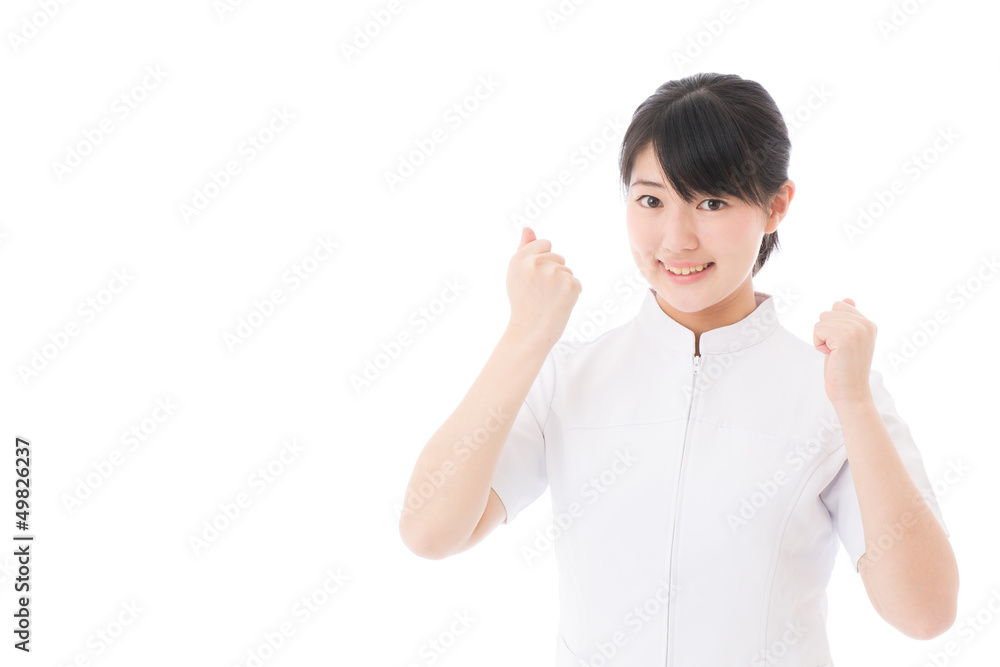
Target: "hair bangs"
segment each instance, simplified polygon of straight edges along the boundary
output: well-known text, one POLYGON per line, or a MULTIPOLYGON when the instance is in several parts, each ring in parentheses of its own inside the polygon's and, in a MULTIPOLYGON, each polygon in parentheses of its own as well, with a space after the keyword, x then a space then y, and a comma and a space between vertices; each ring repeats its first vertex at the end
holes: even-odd
POLYGON ((740 133, 740 129, 717 98, 705 89, 684 96, 673 105, 663 109, 654 123, 652 145, 655 156, 671 186, 686 203, 692 203, 697 196, 731 196, 749 203, 760 204, 760 199, 751 181, 742 176, 740 166, 752 164, 750 150, 740 133))

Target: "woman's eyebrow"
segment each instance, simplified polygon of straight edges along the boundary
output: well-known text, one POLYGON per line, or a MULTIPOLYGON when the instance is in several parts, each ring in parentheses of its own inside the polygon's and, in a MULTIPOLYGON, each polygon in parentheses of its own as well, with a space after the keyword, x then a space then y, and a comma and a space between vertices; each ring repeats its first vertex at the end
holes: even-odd
POLYGON ((665 189, 661 183, 644 179, 637 179, 629 186, 643 185, 656 188, 665 189))

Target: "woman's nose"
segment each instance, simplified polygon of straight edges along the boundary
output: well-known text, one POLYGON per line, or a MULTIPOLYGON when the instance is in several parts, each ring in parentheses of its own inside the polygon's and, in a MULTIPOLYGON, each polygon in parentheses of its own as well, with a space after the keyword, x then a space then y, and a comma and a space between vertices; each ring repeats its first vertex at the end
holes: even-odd
POLYGON ((683 251, 697 247, 697 238, 695 226, 692 221, 680 215, 665 215, 662 225, 661 236, 661 247, 669 254, 679 254, 683 251))

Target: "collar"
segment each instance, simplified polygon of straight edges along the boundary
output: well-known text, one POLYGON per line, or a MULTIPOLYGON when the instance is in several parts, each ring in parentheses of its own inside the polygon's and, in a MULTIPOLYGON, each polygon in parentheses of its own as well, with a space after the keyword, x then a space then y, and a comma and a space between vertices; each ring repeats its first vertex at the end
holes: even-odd
MULTIPOLYGON (((775 309, 775 301, 769 293, 754 291, 756 306, 755 310, 738 322, 701 333, 698 350, 702 354, 722 354, 746 348, 763 340, 780 326, 775 309)), ((640 309, 637 314, 638 325, 647 332, 654 341, 675 352, 693 355, 695 348, 694 332, 679 323, 664 312, 657 303, 654 289, 650 286, 644 296, 640 309)))

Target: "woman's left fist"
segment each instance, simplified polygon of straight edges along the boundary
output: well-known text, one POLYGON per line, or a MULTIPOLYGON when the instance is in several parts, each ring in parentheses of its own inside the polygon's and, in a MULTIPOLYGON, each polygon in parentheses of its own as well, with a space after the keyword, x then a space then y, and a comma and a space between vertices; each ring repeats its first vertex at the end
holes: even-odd
POLYGON ((826 355, 824 363, 824 379, 827 396, 835 405, 847 402, 871 399, 869 377, 874 350, 877 329, 876 325, 857 310, 852 299, 848 298, 833 304, 832 310, 822 312, 814 328, 813 338, 814 346, 826 355))

